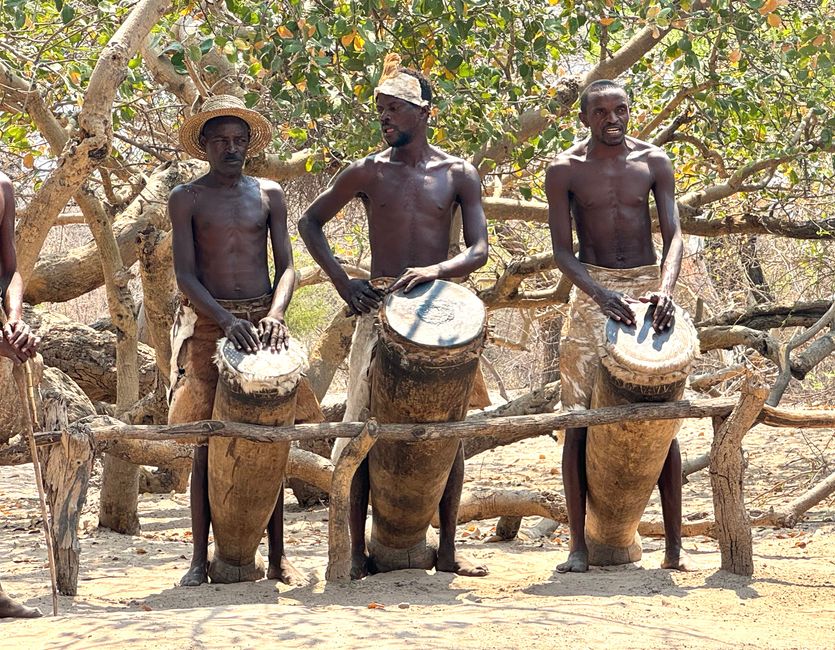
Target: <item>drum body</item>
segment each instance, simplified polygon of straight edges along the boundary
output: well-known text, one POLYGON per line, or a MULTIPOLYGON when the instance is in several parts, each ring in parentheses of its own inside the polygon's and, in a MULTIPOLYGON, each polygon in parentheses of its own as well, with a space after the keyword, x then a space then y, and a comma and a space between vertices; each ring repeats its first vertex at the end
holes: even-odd
MULTIPOLYGON (((226 583, 257 580, 265 576, 265 564, 257 548, 277 501, 283 481, 290 446, 289 442, 263 443, 237 438, 212 437, 209 442, 208 481, 214 543, 208 574, 213 582, 226 583)), ((239 352, 224 338, 219 341, 216 360, 219 370, 219 379, 214 404, 213 419, 274 426, 292 425, 294 421, 296 390, 306 363, 304 351, 298 343, 291 339, 289 349, 274 353, 264 349, 253 355, 239 352)))
MULTIPOLYGON (((436 281, 418 286, 408 293, 398 292, 387 297, 381 310, 379 321, 380 334, 371 368, 371 414, 381 423, 453 422, 465 418, 485 336, 485 310, 480 300, 465 288, 449 282, 436 281)), ((427 534, 432 517, 436 512, 459 448, 458 438, 432 441, 408 442, 378 440, 369 453, 370 490, 373 513, 368 549, 373 570, 380 572, 406 568, 433 568, 437 552, 433 543, 427 543, 427 534)))
MULTIPOLYGON (((644 510, 659 477, 671 444, 680 426, 680 419, 615 423, 589 427, 586 450, 587 494, 586 538, 589 549, 589 563, 595 565, 612 565, 638 561, 641 557, 641 547, 637 529, 644 510)), ((660 334, 655 332, 651 323, 654 307, 646 303, 634 305, 637 327, 629 327, 609 319, 605 329, 601 363, 591 400, 591 408, 642 402, 674 401, 681 398, 692 362, 698 353, 698 337, 688 315, 677 307, 672 328, 660 334)))

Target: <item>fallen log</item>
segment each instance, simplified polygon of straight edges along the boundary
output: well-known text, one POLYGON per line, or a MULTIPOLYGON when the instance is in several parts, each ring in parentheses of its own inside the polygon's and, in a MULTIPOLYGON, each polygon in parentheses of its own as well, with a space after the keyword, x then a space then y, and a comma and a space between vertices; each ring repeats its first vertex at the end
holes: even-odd
MULTIPOLYGON (((40 351, 46 365, 58 368, 71 378, 92 401, 103 401, 111 403, 116 402, 116 335, 108 331, 99 332, 86 325, 71 320, 57 314, 26 310, 27 322, 42 340, 40 351)), ((138 348, 140 394, 146 394, 153 389, 157 373, 155 355, 152 347, 139 343, 138 348)))
POLYGON ((764 330, 788 327, 809 327, 818 321, 828 310, 831 305, 831 300, 816 300, 818 301, 797 302, 790 305, 782 305, 771 303, 760 304, 746 310, 730 310, 695 324, 698 329, 711 326, 741 326, 757 330, 764 330))

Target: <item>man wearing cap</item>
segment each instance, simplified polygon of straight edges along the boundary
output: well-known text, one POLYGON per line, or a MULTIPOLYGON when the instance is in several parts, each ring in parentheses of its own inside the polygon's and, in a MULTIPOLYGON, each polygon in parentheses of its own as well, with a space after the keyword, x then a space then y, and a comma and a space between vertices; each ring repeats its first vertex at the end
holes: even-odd
MULTIPOLYGON (((283 191, 277 183, 243 175, 245 158, 264 150, 271 142, 271 126, 267 120, 234 96, 220 95, 207 99, 200 112, 188 118, 179 132, 182 147, 193 157, 209 161, 209 172, 196 180, 174 188, 169 198, 169 212, 172 224, 174 268, 182 299, 172 331, 171 396, 169 424, 211 419, 218 373, 213 361, 217 340, 225 335, 242 352, 256 352, 263 346, 276 350, 286 344, 288 332, 283 318, 293 292, 295 279, 292 252, 286 225, 287 212, 283 191), (266 245, 268 231, 276 270, 274 283, 270 282, 266 245)), ((208 495, 208 448, 204 445, 195 447, 191 484, 193 555, 190 569, 181 580, 182 586, 195 586, 207 581, 207 546, 211 517, 208 495)), ((269 555, 268 577, 290 584, 302 584, 303 578, 286 559, 283 548, 283 489, 268 527, 269 555)))
MULTIPOLYGON (((15 220, 15 203, 14 190, 10 179, 0 171, 0 295, 2 295, 2 307, 7 318, 5 325, 0 333, 0 356, 10 359, 14 363, 23 363, 35 356, 39 340, 22 319, 23 303, 23 283, 16 266, 16 257, 14 232, 15 220)), ((42 616, 41 610, 22 605, 6 594, 0 584, 0 618, 33 618, 42 616)))
MULTIPOLYGON (((371 252, 371 279, 395 278, 384 291, 409 290, 418 284, 434 280, 463 277, 482 266, 487 260, 487 227, 481 203, 481 182, 474 166, 427 143, 427 124, 432 93, 428 80, 415 71, 400 67, 398 55, 388 55, 375 97, 383 137, 389 148, 352 163, 334 179, 330 186, 310 205, 299 222, 299 231, 314 259, 329 276, 339 294, 358 319, 349 360, 349 382, 345 421, 356 420, 369 404, 368 366, 376 341, 372 316, 380 305, 383 293, 368 281, 349 278, 336 259, 323 233, 323 226, 356 196, 363 201, 367 214, 371 252), (448 260, 451 225, 455 209, 460 206, 466 250, 448 260)), ((454 537, 464 469, 463 453, 461 449, 449 476, 439 508, 441 526, 436 570, 472 576, 485 576, 488 570, 464 559, 454 551, 454 537)), ((364 535, 369 495, 368 461, 364 462, 354 477, 351 494, 352 577, 358 579, 370 572, 364 535)))

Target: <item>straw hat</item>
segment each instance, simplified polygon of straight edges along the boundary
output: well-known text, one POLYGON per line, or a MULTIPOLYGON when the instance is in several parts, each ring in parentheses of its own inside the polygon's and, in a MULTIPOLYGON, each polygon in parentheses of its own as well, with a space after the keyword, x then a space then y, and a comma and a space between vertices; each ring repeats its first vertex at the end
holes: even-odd
POLYGON ((200 111, 185 120, 179 132, 180 143, 184 150, 192 156, 202 160, 206 160, 206 152, 200 141, 200 133, 206 122, 212 118, 229 116, 241 118, 250 126, 250 143, 247 155, 252 156, 262 151, 271 143, 272 129, 270 122, 258 112, 247 108, 241 99, 232 95, 217 95, 208 98, 204 103, 200 111))

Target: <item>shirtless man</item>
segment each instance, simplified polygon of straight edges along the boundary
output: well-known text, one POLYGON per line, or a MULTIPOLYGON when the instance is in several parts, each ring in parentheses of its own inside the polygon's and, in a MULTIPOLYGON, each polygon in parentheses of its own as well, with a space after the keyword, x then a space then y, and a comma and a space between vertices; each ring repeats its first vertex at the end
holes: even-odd
MULTIPOLYGON (((218 374, 212 359, 217 339, 225 335, 240 351, 255 352, 263 346, 276 350, 287 342, 288 332, 283 318, 294 289, 293 257, 286 224, 287 213, 283 191, 277 183, 242 175, 245 158, 262 150, 271 142, 271 126, 263 116, 249 109, 236 97, 220 95, 207 99, 201 112, 186 120, 179 134, 182 145, 192 156, 209 161, 210 172, 195 181, 174 188, 169 198, 169 212, 172 224, 174 268, 179 288, 186 299, 175 326, 172 356, 172 397, 168 420, 171 424, 211 419, 218 374), (275 282, 270 282, 267 253, 268 232, 275 263, 275 282), (179 347, 176 343, 179 329, 194 330, 179 347)), ((207 582, 207 548, 211 515, 208 496, 208 446, 195 447, 190 493, 193 539, 193 556, 190 569, 180 581, 182 586, 194 586, 207 582)), ((283 489, 268 527, 269 557, 268 577, 289 584, 303 584, 303 578, 286 559, 283 547, 283 489)))
MULTIPOLYGON (((415 71, 397 67, 397 59, 374 93, 383 138, 390 148, 350 164, 309 207, 299 222, 299 231, 312 256, 330 278, 339 294, 354 314, 366 319, 370 324, 372 315, 381 304, 382 294, 367 281, 349 278, 334 256, 323 233, 323 226, 355 196, 363 201, 368 219, 371 254, 371 278, 397 278, 387 289, 408 291, 420 283, 465 276, 483 265, 487 258, 486 222, 482 207, 480 178, 472 165, 429 144, 426 132, 432 92, 428 81, 415 71), (450 229, 454 211, 461 207, 466 250, 448 260, 450 229)), ((487 568, 473 564, 456 553, 454 538, 464 470, 463 447, 459 446, 458 456, 452 468, 439 506, 440 530, 436 570, 471 576, 486 576, 487 568)), ((360 579, 369 573, 368 556, 365 543, 365 527, 369 495, 368 460, 356 472, 351 491, 350 525, 352 544, 352 578, 360 579)), ((349 384, 349 393, 358 387, 349 384)), ((386 70, 390 69, 388 56, 386 70)))
MULTIPOLYGON (((590 138, 560 154, 547 170, 545 187, 549 203, 549 218, 555 262, 581 293, 572 297, 572 307, 561 344, 562 408, 588 407, 598 360, 596 342, 607 317, 633 325, 636 317, 629 303, 638 299, 656 304, 652 324, 658 332, 669 327, 673 317, 673 290, 679 273, 683 247, 674 196, 674 177, 672 164, 662 149, 626 135, 629 116, 629 100, 624 90, 615 82, 600 79, 587 86, 580 99, 580 120, 591 130, 590 138), (649 192, 655 197, 663 243, 660 272, 656 266, 656 254, 652 243, 649 192), (579 260, 572 250, 572 218, 579 242, 579 260)), ((586 498, 585 451, 587 428, 566 429, 562 466, 571 537, 568 560, 556 568, 560 572, 584 572, 588 570, 588 552, 584 535, 586 498)), ((674 438, 658 482, 665 525, 666 554, 661 567, 693 571, 693 562, 681 547, 681 462, 678 442, 674 438)))
MULTIPOLYGON (((4 298, 3 305, 8 322, 3 328, 0 337, 0 356, 7 357, 15 363, 23 363, 35 356, 39 339, 31 333, 30 328, 22 321, 22 310, 23 284, 22 279, 16 268, 16 258, 14 229, 15 225, 15 202, 13 186, 9 178, 0 172, 0 290, 4 298)), ((33 618, 42 616, 40 609, 27 607, 15 601, 5 593, 0 584, 0 618, 33 618)))

